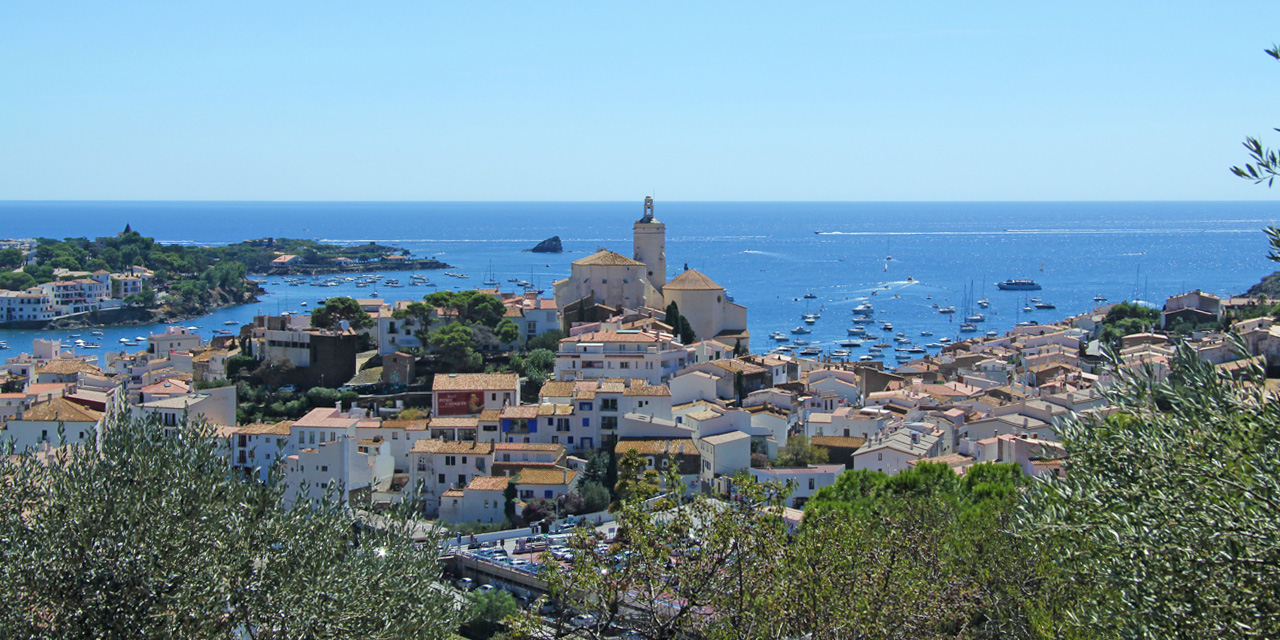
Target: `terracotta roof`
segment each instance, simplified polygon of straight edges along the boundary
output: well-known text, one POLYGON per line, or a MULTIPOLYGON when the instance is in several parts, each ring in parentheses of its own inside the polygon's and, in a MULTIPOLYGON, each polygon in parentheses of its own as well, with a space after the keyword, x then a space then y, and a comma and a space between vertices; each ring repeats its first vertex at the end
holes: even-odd
POLYGON ((230 427, 226 428, 229 432, 244 435, 289 435, 294 421, 283 421, 275 423, 259 423, 230 427))
POLYGON ((560 403, 556 404, 548 403, 543 403, 538 406, 538 416, 568 416, 573 415, 574 411, 573 405, 568 403, 560 403))
POLYGON ((101 369, 97 366, 81 360, 54 360, 37 367, 35 371, 36 374, 72 374, 84 371, 88 372, 101 373, 101 369))
MULTIPOLYGON (((453 416, 449 417, 444 417, 432 418, 429 422, 430 428, 475 428, 478 424, 479 418, 475 417, 461 416, 453 416)), ((498 420, 495 416, 494 421, 498 420)))
POLYGON ((460 390, 466 391, 473 390, 508 390, 518 388, 518 377, 515 373, 499 374, 472 374, 460 373, 458 374, 436 374, 434 378, 433 390, 437 391, 460 390))
POLYGON ((642 262, 632 259, 612 251, 602 249, 602 250, 573 262, 572 265, 593 266, 646 266, 642 262))
POLYGON ((61 397, 57 397, 45 402, 34 404, 30 409, 24 412, 22 420, 26 421, 41 422, 63 421, 68 422, 96 422, 101 418, 102 413, 69 401, 61 397))
POLYGON ((632 386, 627 388, 624 393, 625 396, 644 397, 667 397, 671 396, 670 388, 662 385, 654 386, 632 386))
POLYGON ((713 281, 709 277, 694 269, 690 269, 685 271, 675 278, 663 285, 662 290, 723 290, 724 288, 713 281))
POLYGON ((638 343, 647 342, 656 342, 664 339, 663 337, 646 331, 626 332, 626 333, 607 331, 597 331, 585 333, 562 339, 560 343, 607 342, 638 343))
POLYGON ((488 491, 502 491, 506 489, 509 484, 510 478, 503 476, 479 476, 472 479, 466 488, 467 490, 488 491))
POLYGON ((539 397, 572 397, 575 389, 575 383, 564 381, 547 381, 542 387, 539 392, 539 397))
POLYGON ((507 419, 535 419, 538 415, 538 406, 532 405, 527 406, 507 406, 502 410, 501 417, 507 419))
POLYGON ((558 444, 528 443, 495 443, 494 449, 504 451, 548 451, 552 452, 565 450, 565 446, 558 444))
POLYGON ((477 418, 480 421, 492 422, 500 419, 501 410, 497 409, 486 409, 481 412, 477 418))
POLYGON ((633 449, 642 455, 656 455, 677 454, 700 455, 695 443, 691 438, 671 440, 665 439, 643 440, 623 440, 616 443, 614 452, 623 456, 628 451, 633 449))
POLYGON ((821 436, 814 436, 810 438, 810 444, 820 446, 839 448, 846 448, 857 449, 865 444, 865 438, 857 437, 821 436))
POLYGON ((451 490, 445 491, 442 495, 442 497, 464 497, 464 490, 452 489, 451 490))
MULTIPOLYGON (((403 420, 397 419, 395 420, 384 420, 379 427, 384 428, 402 428, 408 431, 418 431, 425 430, 429 424, 429 420, 403 420)), ((358 428, 364 424, 357 424, 358 428)))
POLYGON ((527 468, 521 471, 514 479, 517 484, 550 485, 567 485, 573 481, 578 471, 562 468, 527 468))
POLYGON ((336 407, 319 407, 313 409, 294 423, 299 427, 310 428, 325 428, 344 429, 355 424, 357 420, 342 415, 336 407))
POLYGON ((487 455, 493 452, 493 443, 482 443, 467 441, 450 441, 431 439, 423 439, 415 442, 411 451, 415 453, 473 454, 478 455, 487 455))
POLYGON ((164 393, 185 394, 191 391, 190 386, 179 380, 173 379, 165 379, 165 380, 149 385, 142 387, 141 393, 145 394, 164 393))

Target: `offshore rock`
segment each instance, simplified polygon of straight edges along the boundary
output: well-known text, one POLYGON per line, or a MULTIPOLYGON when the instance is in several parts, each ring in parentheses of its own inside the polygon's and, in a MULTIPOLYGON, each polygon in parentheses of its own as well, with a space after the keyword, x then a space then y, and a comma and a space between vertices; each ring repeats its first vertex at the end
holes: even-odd
POLYGON ((562 253, 563 251, 560 236, 554 236, 539 243, 532 249, 529 251, 536 253, 562 253))

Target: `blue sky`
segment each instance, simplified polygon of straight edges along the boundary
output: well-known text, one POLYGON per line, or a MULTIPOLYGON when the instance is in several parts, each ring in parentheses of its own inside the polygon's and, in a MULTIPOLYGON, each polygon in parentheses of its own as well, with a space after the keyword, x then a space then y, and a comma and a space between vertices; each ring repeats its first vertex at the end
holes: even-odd
POLYGON ((351 3, 6 3, 0 6, 0 199, 251 200, 632 200, 651 191, 664 200, 1165 200, 1271 199, 1272 193, 1229 176, 1228 167, 1246 160, 1239 143, 1248 134, 1280 143, 1280 65, 1261 52, 1280 38, 1280 2, 1167 2, 667 3, 663 2, 351 3))

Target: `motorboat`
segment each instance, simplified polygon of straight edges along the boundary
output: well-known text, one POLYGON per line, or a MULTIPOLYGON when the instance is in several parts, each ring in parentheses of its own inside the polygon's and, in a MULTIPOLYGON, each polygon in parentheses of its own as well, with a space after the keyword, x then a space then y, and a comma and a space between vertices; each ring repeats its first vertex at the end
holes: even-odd
POLYGON ((940 338, 938 342, 946 344, 951 342, 951 338, 945 336, 940 338))
POLYGON ((803 334, 807 334, 812 333, 810 329, 802 325, 795 328, 791 330, 791 333, 797 335, 803 334))
POLYGON ((977 301, 976 303, 978 307, 985 309, 990 306, 990 302, 988 298, 984 298, 977 301))
POLYGON ((814 346, 808 346, 801 350, 800 355, 811 356, 821 355, 821 348, 814 346))
POLYGON ((927 344, 926 343, 926 347, 932 349, 941 349, 944 345, 938 342, 932 342, 927 344))
POLYGON ((893 326, 890 322, 886 322, 881 326, 882 331, 889 332, 893 331, 893 326))
POLYGON ((874 312, 874 308, 868 303, 864 303, 866 302, 860 304, 853 308, 852 313, 859 315, 869 315, 874 312))
POLYGON ((838 343, 843 347, 847 347, 854 348, 862 346, 862 342, 857 340, 843 340, 838 343))
POLYGON ((963 323, 959 329, 960 332, 965 333, 972 333, 978 331, 977 326, 971 323, 965 322, 967 323, 963 323))
POLYGON ((817 297, 815 294, 811 293, 806 293, 803 297, 806 299, 816 299, 817 297))
POLYGON ((831 352, 831 355, 834 357, 846 358, 850 355, 850 351, 843 349, 836 349, 831 352))
POLYGON ((989 338, 997 338, 999 334, 995 331, 989 331, 984 335, 989 338))
POLYGON ((1033 306, 1037 309, 1056 309, 1056 307, 1053 303, 1049 302, 1036 302, 1033 306))
POLYGON ((816 318, 811 314, 803 316, 803 322, 806 324, 813 324, 816 322, 816 318))
POLYGON ((1033 280, 1027 279, 1009 279, 1003 282, 996 283, 997 287, 1002 290, 1041 290, 1041 285, 1033 280))
POLYGON ((939 314, 953 314, 957 312, 954 306, 948 306, 939 308, 939 314))
POLYGON ((934 335, 933 331, 924 330, 920 332, 920 336, 923 337, 930 337, 934 335))
POLYGON ((965 323, 980 323, 985 321, 985 315, 981 313, 970 315, 965 317, 965 323))

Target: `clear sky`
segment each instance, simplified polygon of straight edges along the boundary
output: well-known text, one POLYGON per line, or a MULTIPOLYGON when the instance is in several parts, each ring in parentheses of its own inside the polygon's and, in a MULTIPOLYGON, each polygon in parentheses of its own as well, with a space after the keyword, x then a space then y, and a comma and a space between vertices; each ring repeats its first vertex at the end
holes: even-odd
POLYGON ((0 5, 0 199, 251 200, 633 200, 651 191, 664 200, 1161 200, 1269 199, 1279 195, 1232 177, 1227 168, 1246 159, 1239 143, 1248 134, 1280 144, 1280 64, 1261 52, 1280 38, 1280 2, 731 2, 446 2, 296 3, 222 2, 7 2, 0 5))

